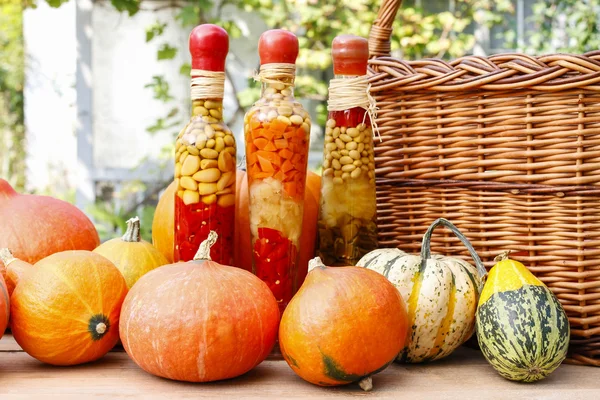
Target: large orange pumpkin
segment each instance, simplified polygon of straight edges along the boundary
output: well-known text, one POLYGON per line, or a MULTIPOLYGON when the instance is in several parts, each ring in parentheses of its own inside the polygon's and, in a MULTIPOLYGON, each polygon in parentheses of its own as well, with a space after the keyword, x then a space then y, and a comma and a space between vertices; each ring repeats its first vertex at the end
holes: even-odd
POLYGON ((8 325, 10 313, 10 297, 6 285, 2 276, 0 276, 0 337, 1 339, 8 325))
POLYGON ((133 286, 141 276, 152 270, 168 263, 164 255, 151 244, 141 239, 140 230, 140 221, 138 216, 127 221, 127 229, 124 235, 120 238, 116 238, 106 241, 93 251, 103 256, 113 262, 123 275, 129 289, 133 286))
POLYGON ((288 305, 282 317, 279 333, 279 342, 282 355, 294 372, 307 381, 322 386, 331 386, 357 382, 367 391, 371 388, 371 376, 381 371, 393 362, 404 345, 406 339, 408 320, 406 306, 398 290, 381 274, 364 268, 354 267, 325 267, 318 257, 310 261, 310 270, 304 283, 288 305))
POLYGON ((154 375, 180 381, 203 382, 225 379, 241 375, 253 368, 266 358, 275 342, 279 318, 277 302, 267 285, 254 275, 242 269, 221 265, 210 260, 210 247, 216 240, 216 233, 211 232, 207 240, 201 244, 194 261, 167 265, 154 270, 141 277, 128 294, 123 305, 120 324, 120 337, 126 352, 142 369, 154 375))
POLYGON ((165 257, 169 263, 173 263, 174 239, 174 221, 175 193, 177 189, 175 182, 171 182, 159 199, 153 219, 152 228, 152 243, 165 257))
POLYGON ((33 267, 31 264, 18 259, 13 256, 9 249, 5 248, 1 248, 0 251, 0 270, 5 281, 9 296, 13 293, 14 289, 25 273, 28 273, 33 267))
MULTIPOLYGON (((321 177, 309 170, 307 177, 303 223, 303 231, 300 246, 300 252, 298 270, 300 283, 306 275, 309 259, 314 256, 315 250, 320 193, 321 177)), ((246 172, 238 169, 236 179, 236 223, 234 265, 248 270, 252 269, 252 250, 250 233, 248 203, 248 190, 246 172)), ((159 200, 154 217, 152 234, 153 238, 153 243, 167 258, 171 263, 173 258, 173 239, 174 227, 173 222, 175 186, 172 182, 159 200)))
POLYGON ((98 254, 87 251, 67 251, 54 254, 36 263, 34 267, 16 287, 11 298, 11 330, 16 341, 29 355, 43 362, 56 365, 74 365, 96 360, 108 352, 119 341, 118 326, 121 306, 127 292, 126 282, 119 270, 107 259, 98 254))
POLYGON ((28 195, 17 194, 7 181, 0 178, 0 248, 9 248, 15 257, 30 263, 34 263, 51 254, 66 250, 93 250, 100 242, 98 234, 93 224, 82 211, 68 203, 48 196, 28 195))

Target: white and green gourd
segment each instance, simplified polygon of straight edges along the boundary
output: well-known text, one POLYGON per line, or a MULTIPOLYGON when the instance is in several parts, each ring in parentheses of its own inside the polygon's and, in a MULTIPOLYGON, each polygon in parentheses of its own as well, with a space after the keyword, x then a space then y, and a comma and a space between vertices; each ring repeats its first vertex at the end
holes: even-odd
POLYGON ((533 382, 544 378, 556 369, 567 356, 570 333, 569 322, 563 307, 553 293, 521 263, 507 258, 507 252, 497 258, 497 262, 490 271, 479 301, 476 322, 478 342, 485 357, 501 376, 510 380, 524 382, 533 382))
POLYGON ((420 255, 412 255, 397 249, 377 249, 366 255, 356 264, 381 273, 393 283, 400 292, 408 307, 409 331, 405 346, 398 356, 397 361, 407 363, 417 363, 437 360, 447 356, 472 336, 474 329, 477 304, 483 285, 486 271, 479 257, 468 240, 455 226, 445 219, 438 219, 428 229, 423 238, 420 255), (456 235, 468 250, 475 263, 476 267, 461 259, 431 253, 430 244, 432 233, 437 226, 446 227, 456 235))

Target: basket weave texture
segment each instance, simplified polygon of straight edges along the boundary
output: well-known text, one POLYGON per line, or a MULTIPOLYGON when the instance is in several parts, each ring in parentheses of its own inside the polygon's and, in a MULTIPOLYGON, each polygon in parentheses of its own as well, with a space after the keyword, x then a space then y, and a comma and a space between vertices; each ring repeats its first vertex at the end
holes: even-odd
MULTIPOLYGON (((511 257, 522 262, 556 294, 568 314, 571 326, 570 363, 600 366, 600 51, 579 55, 557 54, 535 57, 518 54, 503 54, 487 57, 466 56, 450 62, 434 59, 407 61, 389 57, 391 27, 401 2, 397 0, 384 0, 369 38, 371 91, 379 108, 377 121, 382 139, 375 147, 377 184, 379 241, 382 247, 394 247, 417 253, 423 233, 436 218, 448 218, 469 238, 488 268, 493 264, 493 258, 504 250, 513 250, 511 257)), ((469 259, 468 251, 452 235, 432 237, 432 251, 469 259)))

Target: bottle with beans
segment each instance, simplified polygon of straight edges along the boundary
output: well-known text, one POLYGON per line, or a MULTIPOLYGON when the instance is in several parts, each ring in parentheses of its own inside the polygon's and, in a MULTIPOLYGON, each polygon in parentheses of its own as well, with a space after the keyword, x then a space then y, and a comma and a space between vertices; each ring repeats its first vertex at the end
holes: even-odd
POLYGON ((192 115, 190 122, 182 129, 177 138, 175 149, 175 180, 177 187, 175 198, 175 219, 174 262, 192 260, 202 241, 206 240, 210 231, 216 231, 220 239, 211 249, 211 259, 225 265, 232 265, 233 261, 236 175, 236 145, 232 131, 223 123, 223 104, 225 72, 225 61, 228 51, 229 42, 227 32, 220 27, 210 24, 204 24, 192 29, 189 40, 189 47, 192 59, 191 83, 192 115))
POLYGON ((249 200, 249 216, 253 249, 253 272, 271 287, 282 312, 301 282, 297 282, 296 270, 303 215, 303 206, 306 178, 310 128, 311 124, 309 115, 294 98, 295 61, 298 54, 298 38, 290 32, 283 30, 269 30, 261 35, 258 46, 261 64, 258 80, 262 81, 262 95, 245 116, 245 137, 249 200))
POLYGON ((318 254, 326 265, 337 266, 355 265, 363 255, 377 248, 376 207, 373 137, 370 112, 373 108, 371 99, 368 93, 367 69, 368 53, 368 44, 366 39, 350 35, 341 35, 334 39, 332 47, 333 66, 335 77, 330 83, 328 109, 328 119, 326 124, 320 210, 318 226, 318 254))

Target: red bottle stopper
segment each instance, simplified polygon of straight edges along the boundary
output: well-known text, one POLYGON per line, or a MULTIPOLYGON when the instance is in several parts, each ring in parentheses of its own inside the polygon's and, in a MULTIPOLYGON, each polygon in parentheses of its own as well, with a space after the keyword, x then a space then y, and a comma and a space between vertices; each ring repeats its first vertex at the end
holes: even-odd
POLYGON ((352 35, 339 35, 333 40, 332 47, 333 69, 335 75, 365 75, 367 72, 367 64, 369 56, 368 41, 364 38, 352 35))
POLYGON ((282 63, 295 64, 299 49, 298 39, 294 34, 288 31, 279 29, 265 31, 259 38, 258 48, 261 65, 273 63, 282 63))
POLYGON ((213 24, 203 24, 195 27, 191 32, 189 39, 189 49, 192 60, 192 69, 196 69, 220 72, 225 72, 225 61, 229 47, 229 40, 227 32, 222 28, 213 24))

